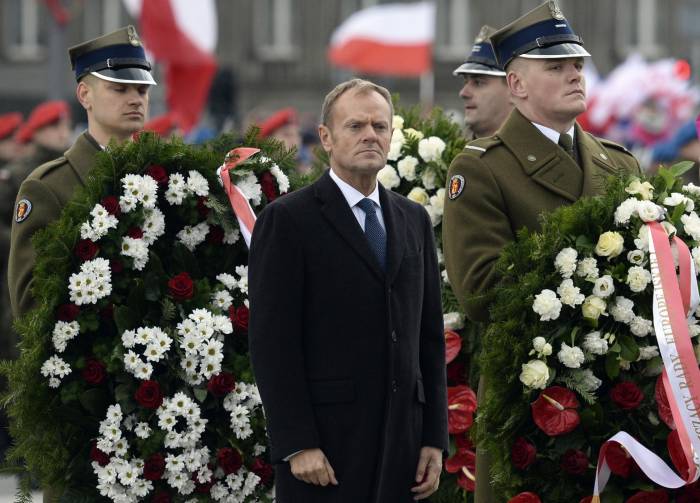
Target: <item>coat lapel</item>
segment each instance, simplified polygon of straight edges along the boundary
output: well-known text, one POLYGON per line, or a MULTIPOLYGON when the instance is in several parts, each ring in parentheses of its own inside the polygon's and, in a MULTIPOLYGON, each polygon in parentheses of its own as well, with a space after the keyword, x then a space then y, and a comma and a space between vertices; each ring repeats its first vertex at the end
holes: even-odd
POLYGON ((398 205, 393 203, 392 199, 385 188, 380 185, 379 190, 380 199, 387 235, 387 284, 392 284, 398 272, 404 254, 406 242, 406 223, 405 216, 402 209, 398 205))
POLYGON ((321 206, 321 213, 328 222, 332 226, 367 265, 378 278, 383 281, 385 275, 372 251, 362 230, 341 191, 330 177, 329 173, 325 172, 318 181, 314 183, 314 193, 321 206))
POLYGON ((528 120, 515 108, 508 119, 497 134, 517 159, 525 173, 535 182, 547 189, 573 202, 580 197, 584 180, 584 175, 582 171, 570 157, 557 145, 548 139, 528 120))
POLYGON ((95 140, 85 131, 80 135, 72 146, 65 154, 66 158, 78 177, 82 185, 86 184, 88 176, 94 166, 95 160, 95 155, 102 150, 95 140))
POLYGON ((576 134, 584 176, 582 196, 592 196, 600 194, 604 191, 607 178, 618 173, 612 162, 605 148, 592 136, 582 130, 578 124, 576 124, 576 134))

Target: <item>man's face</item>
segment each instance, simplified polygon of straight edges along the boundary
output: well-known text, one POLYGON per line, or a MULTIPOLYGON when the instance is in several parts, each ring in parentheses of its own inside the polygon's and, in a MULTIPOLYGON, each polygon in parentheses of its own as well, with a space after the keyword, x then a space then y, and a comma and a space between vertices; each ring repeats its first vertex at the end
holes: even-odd
POLYGON ((492 135, 504 121, 511 109, 510 94, 504 77, 479 74, 464 74, 464 85, 458 94, 464 100, 464 123, 479 137, 492 135))
POLYGON ((374 91, 357 92, 351 89, 340 96, 333 106, 329 124, 319 126, 319 133, 322 145, 329 155, 331 166, 339 176, 375 175, 386 163, 392 131, 391 126, 392 119, 390 106, 383 96, 374 91))
POLYGON ((69 147, 71 135, 70 121, 67 117, 63 117, 58 122, 44 127, 35 132, 33 136, 33 141, 39 145, 52 150, 58 151, 62 151, 69 147))
POLYGON ((585 83, 583 71, 583 58, 553 59, 525 59, 521 60, 523 86, 526 93, 529 108, 534 111, 541 117, 554 122, 564 122, 574 120, 577 116, 586 111, 586 104, 585 83))
POLYGON ((287 124, 276 130, 271 136, 276 139, 282 141, 287 149, 294 147, 298 149, 301 147, 301 136, 298 124, 287 124))
POLYGON ((106 81, 102 79, 96 78, 89 82, 84 105, 88 112, 90 121, 94 121, 97 126, 111 137, 121 140, 128 138, 133 133, 142 129, 147 116, 149 97, 149 85, 143 84, 129 84, 106 81))

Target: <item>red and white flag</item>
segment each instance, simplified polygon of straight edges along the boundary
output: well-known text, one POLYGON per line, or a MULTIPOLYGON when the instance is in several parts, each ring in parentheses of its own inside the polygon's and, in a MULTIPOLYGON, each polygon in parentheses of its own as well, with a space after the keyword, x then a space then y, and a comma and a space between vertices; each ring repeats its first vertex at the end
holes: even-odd
POLYGON ((164 65, 166 76, 166 99, 169 111, 183 131, 187 132, 196 125, 206 104, 212 80, 218 66, 214 54, 218 37, 218 28, 215 0, 123 0, 128 11, 139 23, 139 31, 146 49, 156 60, 164 65))
POLYGON ((432 48, 435 32, 435 5, 431 1, 405 4, 384 4, 370 7, 356 12, 343 22, 333 33, 328 53, 329 61, 336 66, 370 74, 416 77, 430 71, 432 67, 432 48))

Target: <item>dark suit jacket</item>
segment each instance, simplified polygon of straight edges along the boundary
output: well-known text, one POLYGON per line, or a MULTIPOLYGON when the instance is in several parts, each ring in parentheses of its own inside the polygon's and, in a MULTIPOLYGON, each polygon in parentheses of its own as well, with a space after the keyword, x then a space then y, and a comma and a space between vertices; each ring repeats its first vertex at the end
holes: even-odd
POLYGON ((265 409, 272 459, 276 464, 277 502, 282 503, 329 503, 410 502, 420 447, 428 445, 447 450, 447 416, 444 346, 439 275, 430 219, 422 207, 397 194, 378 188, 388 238, 387 273, 382 272, 349 205, 327 172, 315 184, 280 198, 263 210, 253 231, 249 265, 250 325, 250 355, 265 409), (297 450, 321 447, 334 469, 340 486, 323 488, 296 481, 283 459, 297 450))

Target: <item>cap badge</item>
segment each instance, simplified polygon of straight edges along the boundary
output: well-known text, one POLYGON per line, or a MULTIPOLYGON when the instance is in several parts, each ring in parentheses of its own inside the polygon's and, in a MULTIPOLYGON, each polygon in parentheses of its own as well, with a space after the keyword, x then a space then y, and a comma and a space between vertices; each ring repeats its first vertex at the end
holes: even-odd
POLYGON ((139 46, 142 44, 141 43, 134 27, 130 25, 129 25, 127 29, 127 33, 129 41, 130 44, 134 46, 139 46))
POLYGON ((475 44, 479 44, 481 43, 488 38, 488 30, 486 26, 485 26, 483 27, 482 27, 475 40, 475 44))
POLYGON ((559 20, 564 20, 565 18, 556 0, 549 0, 548 4, 549 6, 550 12, 553 18, 559 20))
POLYGON ((456 199, 462 192, 464 188, 465 184, 465 180, 463 176, 459 175, 453 175, 450 179, 448 190, 448 196, 450 200, 456 199))
POLYGON ((15 222, 20 223, 27 219, 30 214, 32 210, 32 203, 27 199, 21 199, 17 204, 15 212, 15 222))

